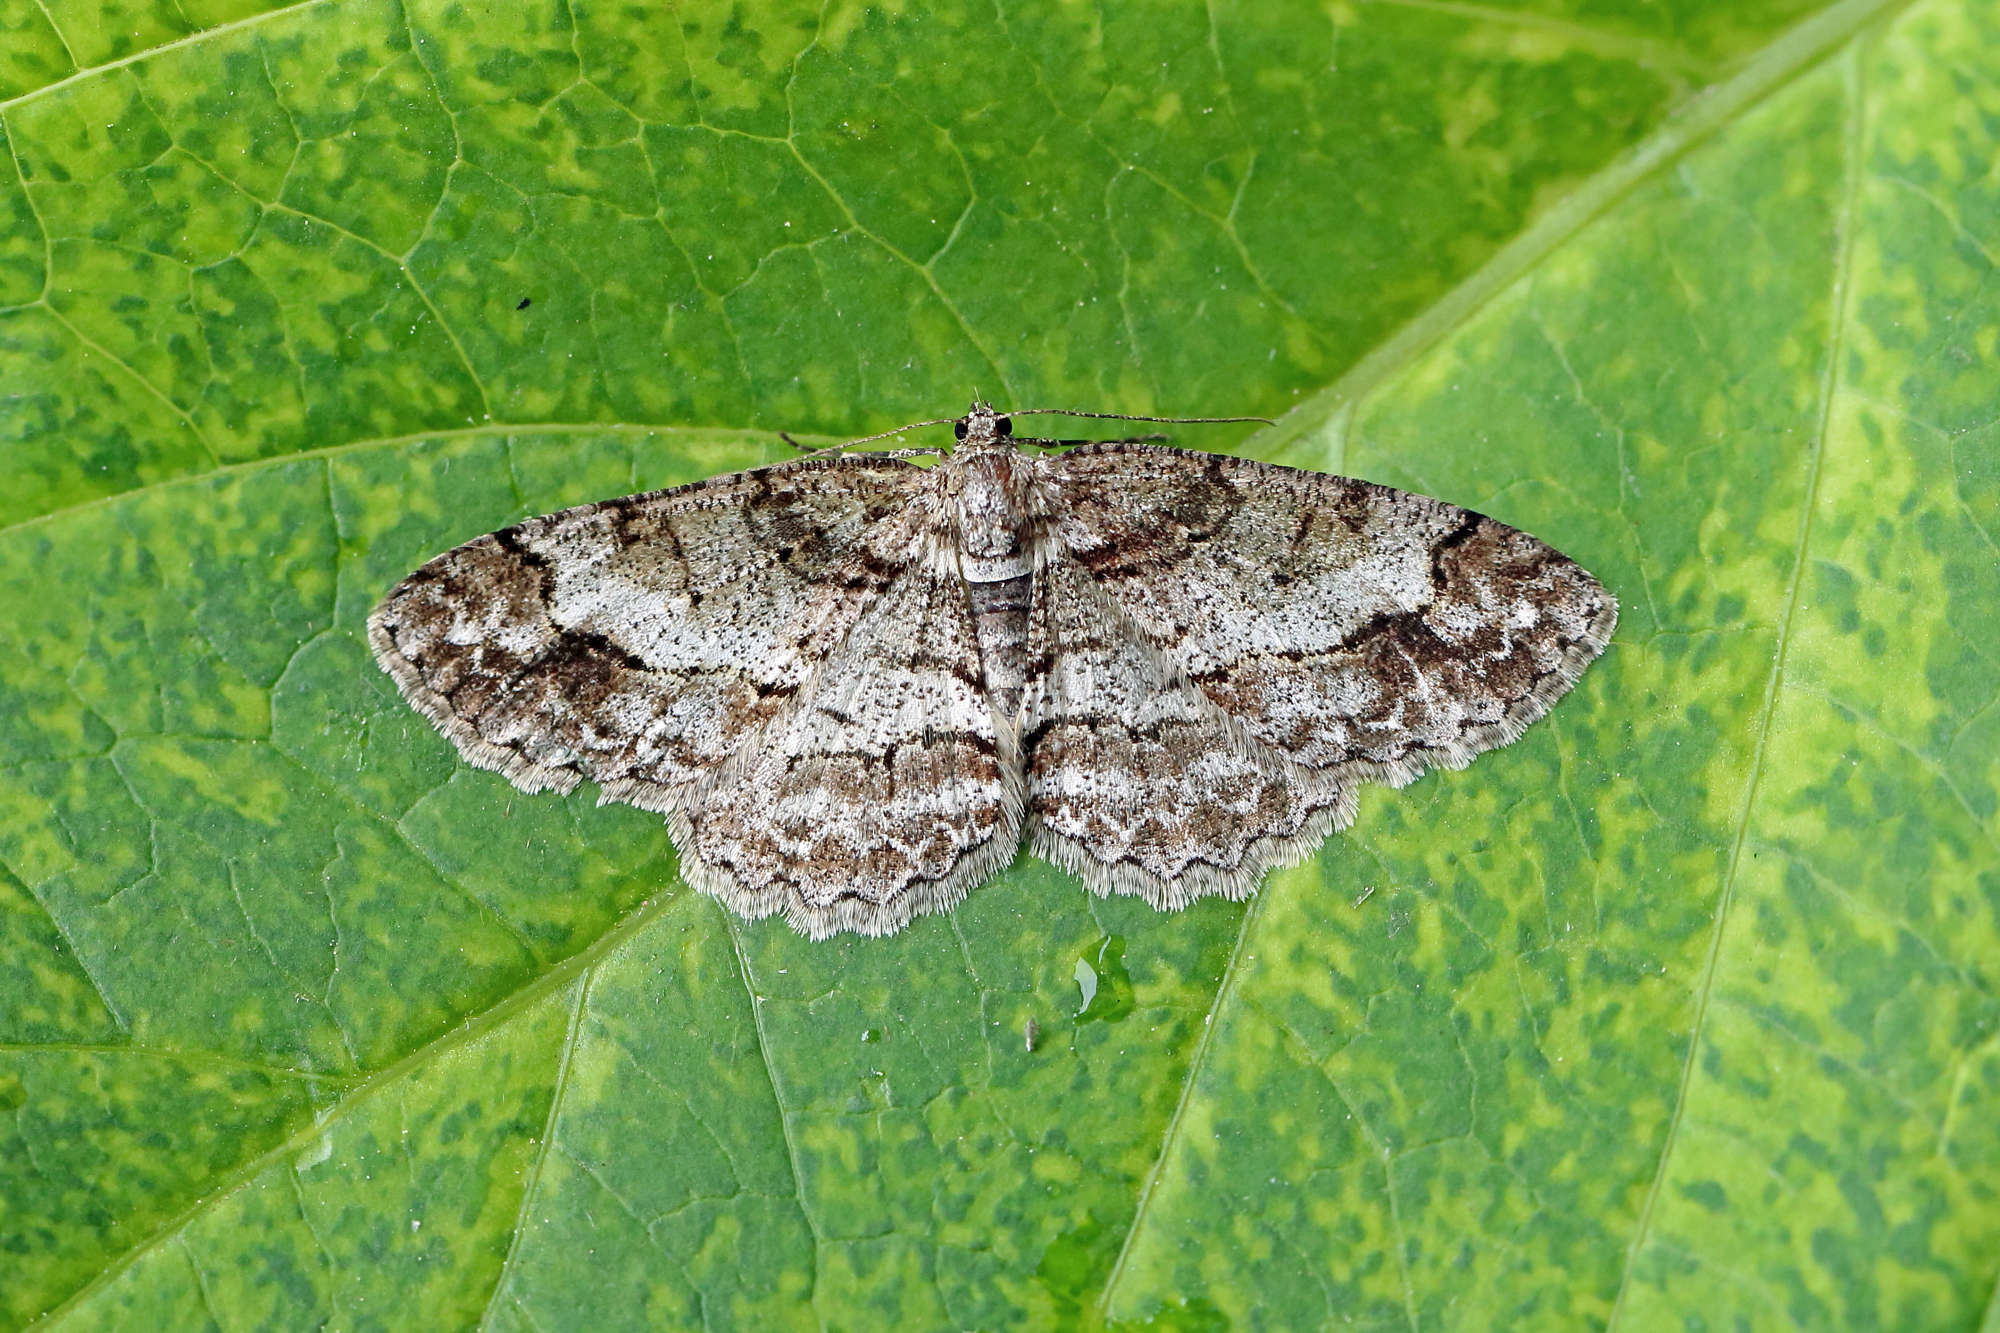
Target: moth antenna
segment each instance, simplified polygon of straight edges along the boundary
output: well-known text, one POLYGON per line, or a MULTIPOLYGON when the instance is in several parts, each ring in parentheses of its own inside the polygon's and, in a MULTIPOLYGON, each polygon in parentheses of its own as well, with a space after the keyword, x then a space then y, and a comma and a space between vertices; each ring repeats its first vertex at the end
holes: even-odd
POLYGON ((827 446, 814 452, 827 452, 887 438, 927 426, 953 424, 959 418, 940 418, 909 423, 889 430, 827 446))
POLYGON ((1045 408, 1015 409, 1001 414, 1009 417, 1023 415, 1054 414, 1074 417, 1160 423, 1180 424, 1258 423, 1268 425, 1277 424, 1271 419, 1255 416, 1196 417, 1167 417, 1045 408))

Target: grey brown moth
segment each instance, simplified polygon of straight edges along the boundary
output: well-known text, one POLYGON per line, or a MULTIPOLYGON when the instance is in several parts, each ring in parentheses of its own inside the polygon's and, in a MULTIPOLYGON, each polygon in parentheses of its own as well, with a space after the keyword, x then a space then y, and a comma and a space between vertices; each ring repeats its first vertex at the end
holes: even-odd
POLYGON ((439 554, 390 591, 368 621, 372 650, 405 697, 471 761, 532 792, 598 783, 602 800, 627 802, 666 816, 688 881, 749 918, 779 913, 806 935, 894 933, 919 913, 945 910, 1014 859, 1020 846, 1077 874, 1089 888, 1176 909, 1203 895, 1246 896, 1269 867, 1298 860, 1353 817, 1360 783, 1406 784, 1433 765, 1457 769, 1540 718, 1605 647, 1617 619, 1616 599, 1582 567, 1534 537, 1450 503, 1362 481, 1135 440, 1084 442, 1014 439, 1011 415, 977 403, 953 424, 954 448, 818 455, 531 519, 439 554))

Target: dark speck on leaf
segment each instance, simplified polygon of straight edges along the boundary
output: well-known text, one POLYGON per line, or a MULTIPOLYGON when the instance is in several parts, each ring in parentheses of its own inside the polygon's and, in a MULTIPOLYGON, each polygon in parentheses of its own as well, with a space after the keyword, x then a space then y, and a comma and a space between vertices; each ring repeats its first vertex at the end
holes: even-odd
POLYGON ((532 302, 532 298, 528 297, 523 297, 516 306, 516 310, 524 310, 530 306, 532 302))

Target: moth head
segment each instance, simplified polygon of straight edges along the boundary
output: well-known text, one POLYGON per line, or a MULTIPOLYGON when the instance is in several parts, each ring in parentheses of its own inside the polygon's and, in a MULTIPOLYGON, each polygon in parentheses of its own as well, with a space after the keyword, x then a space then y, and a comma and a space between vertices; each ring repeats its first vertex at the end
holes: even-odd
POLYGON ((1012 432, 1011 419, 1006 415, 997 413, 990 405, 974 401, 966 415, 954 421, 954 434, 957 441, 972 446, 993 445, 1010 437, 1012 432))

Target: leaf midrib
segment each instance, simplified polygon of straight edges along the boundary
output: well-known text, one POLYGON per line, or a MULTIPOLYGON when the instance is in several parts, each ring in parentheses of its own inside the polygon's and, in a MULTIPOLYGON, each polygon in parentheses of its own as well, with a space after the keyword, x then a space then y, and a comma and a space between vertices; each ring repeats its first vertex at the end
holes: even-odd
POLYGON ((1655 1209, 1667 1178, 1692 1087, 1728 921, 1767 756, 1805 570, 1833 406, 1839 385, 1854 241, 1855 204, 1865 139, 1866 94, 1859 66, 1862 37, 1842 52, 1845 114, 1842 194, 1837 220, 1827 340, 1820 387, 1819 415, 1811 442, 1806 481, 1782 615, 1776 627, 1773 660, 1759 712, 1756 743, 1737 816, 1729 861, 1723 876, 1710 943, 1696 993, 1696 1004, 1676 1093, 1655 1170, 1627 1251, 1605 1333, 1617 1328, 1637 1262, 1649 1238, 1655 1209))
MULTIPOLYGON (((82 501, 0 526, 0 539, 61 520, 142 497, 303 461, 332 458, 375 448, 393 448, 427 442, 498 437, 569 434, 597 435, 682 436, 707 440, 726 439, 774 445, 779 439, 775 431, 745 426, 717 426, 612 421, 606 422, 494 422, 462 427, 443 427, 349 441, 225 464, 206 471, 176 475, 82 501)), ((832 437, 803 432, 791 432, 794 438, 814 445, 839 442, 832 437)))
POLYGON ((1287 413, 1267 438, 1272 462, 1310 441, 1344 459, 1348 428, 1357 407, 1465 323, 1564 242, 1596 221, 1646 180, 1673 163, 1757 103, 1781 90, 1870 22, 1909 7, 1915 0, 1843 0, 1794 26, 1757 53, 1730 79, 1700 91, 1673 113, 1659 130, 1566 194, 1472 274, 1386 338, 1327 386, 1287 413))

